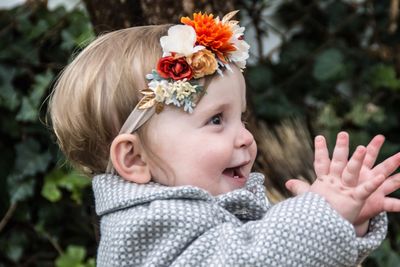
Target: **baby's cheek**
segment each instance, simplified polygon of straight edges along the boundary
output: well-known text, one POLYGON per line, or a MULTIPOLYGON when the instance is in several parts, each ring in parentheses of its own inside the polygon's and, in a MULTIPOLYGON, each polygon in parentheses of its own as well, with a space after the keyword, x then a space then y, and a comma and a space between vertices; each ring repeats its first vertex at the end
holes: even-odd
POLYGON ((227 142, 219 141, 221 142, 214 142, 214 144, 215 145, 209 146, 205 149, 204 150, 204 156, 207 156, 210 161, 217 162, 222 162, 229 161, 231 156, 232 156, 233 151, 233 147, 232 146, 227 144, 227 142))

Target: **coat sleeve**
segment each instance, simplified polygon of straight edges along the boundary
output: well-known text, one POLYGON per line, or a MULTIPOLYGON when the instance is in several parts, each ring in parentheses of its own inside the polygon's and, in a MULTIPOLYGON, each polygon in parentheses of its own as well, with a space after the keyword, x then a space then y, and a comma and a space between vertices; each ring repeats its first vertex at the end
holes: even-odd
POLYGON ((284 201, 271 207, 261 220, 251 221, 241 225, 233 222, 225 222, 209 229, 187 246, 174 261, 174 266, 308 266, 356 266, 373 250, 377 248, 385 237, 387 224, 386 214, 382 214, 373 219, 368 233, 362 238, 356 237, 354 227, 331 208, 327 202, 320 196, 312 193, 307 193, 301 196, 284 201))

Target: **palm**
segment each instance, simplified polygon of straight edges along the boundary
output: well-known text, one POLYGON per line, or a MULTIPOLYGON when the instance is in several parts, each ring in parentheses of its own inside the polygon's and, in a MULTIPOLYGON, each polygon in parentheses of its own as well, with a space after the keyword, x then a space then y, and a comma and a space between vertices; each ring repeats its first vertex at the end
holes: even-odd
MULTIPOLYGON (((361 162, 358 160, 356 165, 361 169, 354 170, 354 166, 351 159, 348 162, 348 140, 346 135, 341 134, 341 138, 345 137, 344 143, 340 144, 337 141, 332 158, 332 162, 329 158, 329 153, 324 138, 319 138, 320 141, 315 141, 315 157, 314 166, 316 174, 318 178, 316 182, 327 175, 336 177, 336 181, 341 181, 344 189, 347 187, 353 188, 362 185, 368 189, 378 176, 382 176, 384 180, 378 187, 368 191, 370 192, 362 203, 361 209, 354 221, 354 225, 361 225, 382 212, 400 212, 400 200, 393 198, 387 196, 400 188, 400 173, 391 175, 400 165, 400 152, 388 158, 381 163, 374 166, 381 147, 384 141, 384 137, 380 135, 374 137, 366 148, 365 154, 361 162), (349 175, 349 170, 354 174, 355 172, 357 177, 353 175, 349 175)), ((286 185, 290 191, 297 195, 310 190, 310 185, 299 180, 289 180, 286 185)), ((329 202, 335 203, 347 194, 338 198, 337 193, 335 199, 331 199, 329 202)))
POLYGON ((366 201, 384 181, 383 175, 378 175, 368 179, 372 175, 370 168, 364 164, 368 150, 362 146, 358 147, 350 159, 348 159, 349 151, 349 139, 347 133, 341 132, 338 136, 331 160, 329 158, 329 154, 324 137, 317 137, 315 141, 315 157, 314 166, 318 179, 310 186, 310 191, 315 192, 323 196, 334 209, 345 218, 354 224, 358 220, 360 212, 365 205, 366 201), (365 182, 360 181, 361 171, 364 167, 365 182))
POLYGON ((341 177, 329 174, 327 175, 321 175, 311 186, 309 190, 323 196, 333 209, 337 211, 340 215, 349 221, 355 223, 358 218, 359 214, 363 207, 367 196, 365 195, 360 195, 359 192, 365 190, 359 189, 363 186, 359 185, 354 186, 350 185, 344 185, 341 181, 341 177))

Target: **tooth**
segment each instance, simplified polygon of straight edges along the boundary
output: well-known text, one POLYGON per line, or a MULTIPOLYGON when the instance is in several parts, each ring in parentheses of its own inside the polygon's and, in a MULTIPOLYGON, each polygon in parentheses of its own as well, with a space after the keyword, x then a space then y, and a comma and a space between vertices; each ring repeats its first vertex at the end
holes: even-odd
POLYGON ((234 176, 237 178, 239 178, 241 175, 240 169, 236 168, 234 170, 234 176))

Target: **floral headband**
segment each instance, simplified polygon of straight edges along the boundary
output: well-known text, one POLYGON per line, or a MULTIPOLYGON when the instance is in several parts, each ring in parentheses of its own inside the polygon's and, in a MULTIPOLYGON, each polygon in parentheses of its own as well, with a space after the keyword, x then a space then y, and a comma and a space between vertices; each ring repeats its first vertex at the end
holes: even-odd
POLYGON ((144 96, 140 101, 138 105, 138 109, 146 109, 155 106, 156 113, 161 112, 164 106, 172 104, 178 107, 183 107, 184 111, 191 113, 199 96, 204 89, 195 80, 217 72, 222 75, 222 69, 230 69, 229 62, 233 62, 242 69, 245 68, 246 60, 249 57, 248 52, 249 46, 243 39, 244 27, 239 27, 238 22, 230 19, 239 11, 233 11, 224 16, 221 21, 218 17, 214 19, 212 14, 195 13, 192 20, 187 17, 181 18, 181 22, 185 25, 176 25, 169 28, 168 35, 160 38, 160 42, 163 50, 163 56, 159 59, 156 70, 146 76, 149 81, 148 88, 141 91, 144 96))

